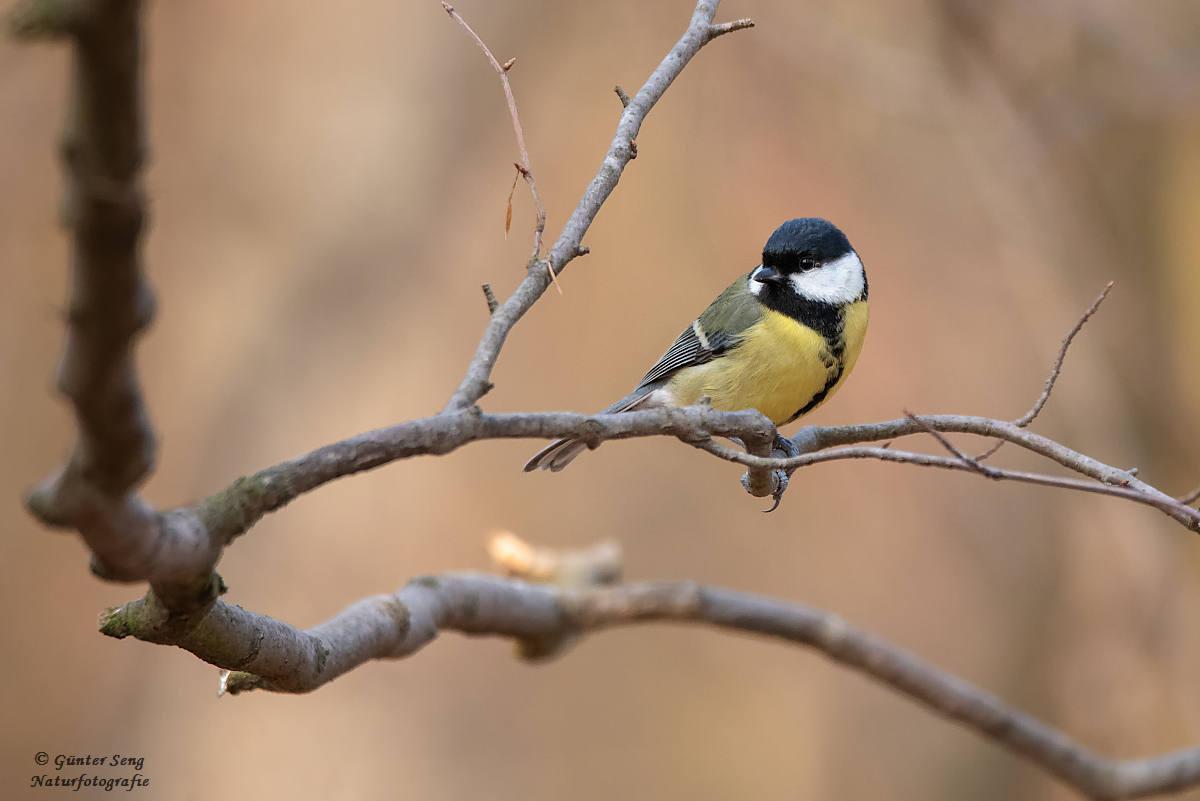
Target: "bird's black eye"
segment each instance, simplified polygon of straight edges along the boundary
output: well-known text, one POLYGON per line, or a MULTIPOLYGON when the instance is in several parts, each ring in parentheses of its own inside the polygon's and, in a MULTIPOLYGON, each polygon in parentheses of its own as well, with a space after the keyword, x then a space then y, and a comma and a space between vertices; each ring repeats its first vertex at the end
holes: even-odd
POLYGON ((816 265, 815 259, 809 257, 805 257, 800 259, 799 265, 801 270, 805 271, 813 269, 816 265))

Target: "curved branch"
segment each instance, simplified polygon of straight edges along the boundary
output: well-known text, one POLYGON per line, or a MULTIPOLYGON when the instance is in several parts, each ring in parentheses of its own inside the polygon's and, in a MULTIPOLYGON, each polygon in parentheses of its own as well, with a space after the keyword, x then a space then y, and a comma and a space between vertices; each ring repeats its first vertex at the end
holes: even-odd
POLYGON ((26 502, 31 512, 48 525, 77 528, 93 552, 93 571, 110 578, 136 578, 119 563, 122 552, 135 551, 141 564, 153 557, 144 546, 153 539, 158 517, 130 493, 153 468, 156 440, 142 397, 134 361, 135 340, 154 317, 154 299, 141 267, 140 247, 146 209, 141 180, 144 157, 141 65, 140 0, 59 0, 55 2, 28 2, 16 10, 10 22, 16 34, 30 38, 67 36, 73 39, 72 107, 61 148, 68 176, 63 220, 71 232, 71 272, 67 338, 58 373, 58 388, 73 403, 79 436, 69 462, 30 494, 26 502))
POLYGON ((307 631, 220 601, 194 629, 170 639, 145 624, 156 615, 152 596, 106 612, 101 621, 103 633, 177 645, 230 672, 223 680, 223 690, 234 694, 255 689, 294 693, 309 692, 367 661, 410 657, 445 631, 515 638, 522 646, 522 652, 535 658, 562 653, 561 643, 583 634, 631 624, 652 622, 701 623, 731 631, 765 635, 810 648, 1009 748, 1093 799, 1133 798, 1173 791, 1200 784, 1200 749, 1190 749, 1143 760, 1115 760, 1102 757, 998 698, 825 610, 751 594, 685 582, 651 582, 578 589, 470 573, 453 573, 414 579, 396 593, 363 599, 330 620, 307 631))

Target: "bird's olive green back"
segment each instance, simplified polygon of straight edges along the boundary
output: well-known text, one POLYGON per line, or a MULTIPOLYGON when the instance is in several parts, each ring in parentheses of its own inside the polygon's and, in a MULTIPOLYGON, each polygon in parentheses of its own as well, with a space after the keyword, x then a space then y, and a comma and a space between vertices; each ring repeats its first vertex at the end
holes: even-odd
POLYGON ((762 308, 756 297, 749 291, 747 274, 738 278, 715 299, 699 318, 700 326, 707 336, 717 332, 730 337, 736 337, 753 325, 761 318, 762 308))

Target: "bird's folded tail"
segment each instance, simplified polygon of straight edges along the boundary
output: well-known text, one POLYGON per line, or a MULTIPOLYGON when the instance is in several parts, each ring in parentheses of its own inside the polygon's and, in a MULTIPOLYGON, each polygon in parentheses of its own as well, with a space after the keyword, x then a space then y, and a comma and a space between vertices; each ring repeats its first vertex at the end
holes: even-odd
POLYGON ((579 455, 587 449, 587 444, 580 440, 563 438, 556 441, 539 452, 527 462, 523 468, 526 473, 535 470, 549 470, 555 472, 561 471, 579 455))
MULTIPOLYGON (((587 443, 579 439, 564 438, 555 441, 532 457, 524 466, 523 471, 546 470, 557 472, 563 469, 588 448, 587 443)), ((642 409, 651 409, 664 405, 659 397, 663 393, 655 393, 655 386, 641 387, 629 396, 607 408, 603 413, 618 413, 642 409)))

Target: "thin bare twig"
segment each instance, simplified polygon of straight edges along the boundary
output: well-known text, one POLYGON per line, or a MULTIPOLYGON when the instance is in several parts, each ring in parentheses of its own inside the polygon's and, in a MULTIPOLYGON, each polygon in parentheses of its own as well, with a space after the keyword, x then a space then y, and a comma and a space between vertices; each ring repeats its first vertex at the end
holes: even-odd
MULTIPOLYGON (((956 415, 933 415, 920 417, 918 422, 907 418, 874 424, 827 427, 807 426, 799 430, 792 440, 800 447, 801 455, 796 457, 766 460, 715 444, 701 448, 724 458, 747 466, 770 467, 791 471, 807 465, 839 458, 870 458, 944 466, 935 462, 949 462, 957 468, 968 468, 963 463, 922 454, 914 454, 877 448, 841 450, 834 457, 827 449, 845 445, 883 440, 924 432, 928 426, 945 433, 968 433, 990 438, 1004 439, 1101 483, 1081 482, 1081 486, 1062 484, 1055 485, 1097 492, 1096 486, 1116 488, 1112 494, 1155 506, 1189 529, 1200 533, 1200 513, 1137 478, 1133 472, 1108 465, 1072 450, 1050 439, 1018 427, 1014 423, 986 418, 956 415), (879 452, 903 454, 903 458, 880 456, 879 452)), ((1047 475, 1042 483, 1061 480, 1047 475)), ((1016 471, 1003 471, 1005 477, 1017 475, 1016 471)), ((696 440, 684 440, 700 447, 696 440)))
POLYGON ((1190 530, 1200 533, 1200 512, 1156 491, 1152 494, 1131 486, 1128 480, 1117 485, 1008 469, 988 468, 989 472, 982 472, 967 460, 880 447, 845 447, 783 459, 765 459, 709 441, 687 441, 696 447, 726 460, 748 467, 766 469, 789 470, 814 464, 847 459, 871 458, 889 462, 967 471, 981 474, 996 480, 1007 480, 1118 497, 1158 509, 1190 530))
POLYGON ((516 59, 511 59, 504 64, 500 63, 482 40, 450 4, 442 1, 443 9, 464 28, 483 52, 501 79, 521 156, 522 163, 516 167, 528 184, 537 209, 537 219, 533 252, 530 258, 539 259, 546 219, 545 211, 540 201, 531 169, 529 157, 514 97, 508 77, 508 72, 516 59))
MULTIPOLYGON (((500 77, 510 112, 522 160, 521 164, 514 164, 518 174, 524 178, 530 189, 537 213, 535 228, 534 245, 531 260, 539 260, 546 220, 545 210, 541 203, 533 175, 514 97, 508 77, 508 72, 515 63, 515 57, 501 65, 482 40, 450 4, 443 1, 442 5, 448 14, 462 25, 481 49, 500 77)), ((545 262, 551 280, 560 294, 563 292, 548 257, 545 262)), ((511 216, 512 191, 510 193, 506 217, 505 233, 507 238, 511 216)))
POLYGON ((981 463, 989 458, 999 451, 1007 442, 1004 440, 999 440, 987 450, 974 457, 974 461, 977 463, 981 463))
POLYGON ((653 622, 698 623, 736 632, 760 634, 813 649, 1023 756, 1091 798, 1132 798, 1178 790, 1200 783, 1200 748, 1139 760, 1108 760, 985 691, 875 635, 855 627, 830 612, 796 603, 688 582, 646 582, 610 586, 547 584, 469 573, 450 573, 416 578, 395 593, 363 599, 330 620, 306 631, 220 601, 194 629, 165 640, 145 624, 154 617, 153 597, 105 611, 101 621, 104 634, 176 645, 223 669, 220 691, 234 694, 257 689, 290 693, 309 692, 372 659, 400 659, 413 655, 446 631, 514 638, 526 658, 541 659, 563 653, 563 645, 583 635, 621 626, 653 622))
POLYGON ((1115 283, 1110 280, 1093 303, 1078 320, 1062 343, 1055 360, 1052 370, 1041 395, 1027 414, 1017 420, 1013 423, 1022 428, 1027 427, 1041 412, 1049 398, 1062 369, 1067 351, 1075 337, 1091 317, 1096 313, 1115 283))
MULTIPOLYGON (((1040 413, 1048 401, 1063 366, 1067 351, 1076 335, 1080 332, 1085 323, 1095 314, 1115 283, 1110 281, 1092 304, 1078 320, 1062 343, 1058 352, 1050 374, 1046 382, 1042 393, 1028 413, 1012 422, 1023 429, 1031 424, 1040 413)), ((974 458, 978 463, 991 457, 1005 444, 1002 439, 986 451, 974 458)))
POLYGON ((1177 498, 1179 502, 1185 505, 1190 505, 1200 499, 1200 487, 1197 487, 1195 490, 1181 497, 1177 498))

